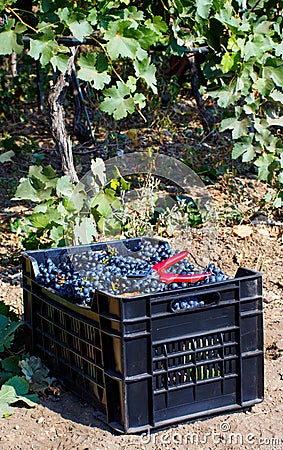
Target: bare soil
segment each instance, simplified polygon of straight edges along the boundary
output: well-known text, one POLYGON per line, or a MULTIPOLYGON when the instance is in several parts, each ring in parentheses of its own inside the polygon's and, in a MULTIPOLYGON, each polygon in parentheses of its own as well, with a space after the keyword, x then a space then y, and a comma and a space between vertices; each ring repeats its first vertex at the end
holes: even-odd
MULTIPOLYGON (((228 274, 234 276, 238 267, 243 266, 258 270, 263 273, 264 294, 264 331, 265 391, 264 401, 245 412, 229 413, 203 420, 175 425, 146 435, 120 435, 114 432, 101 421, 100 413, 90 405, 82 403, 78 398, 69 392, 63 391, 59 397, 47 395, 36 409, 18 408, 12 416, 0 420, 0 450, 48 450, 52 450, 149 449, 205 449, 246 450, 259 449, 283 449, 283 299, 282 293, 283 285, 282 264, 283 260, 282 223, 270 222, 266 219, 269 214, 257 215, 260 210, 259 203, 265 187, 252 176, 239 176, 235 179, 222 177, 218 183, 209 185, 208 188, 221 213, 227 208, 240 210, 244 216, 239 225, 246 225, 245 229, 237 228, 233 220, 221 219, 213 256, 214 262, 228 274)), ((20 283, 19 239, 8 230, 10 217, 22 215, 24 208, 18 204, 11 204, 7 185, 3 189, 1 220, 0 279, 0 297, 20 315, 22 314, 22 289, 20 283)), ((28 157, 20 162, 8 163, 1 170, 1 177, 22 176, 30 161, 28 157)), ((165 135, 162 144, 169 154, 174 152, 165 135)), ((206 145, 216 146, 212 139, 206 141, 206 145)), ((196 158, 196 166, 199 158, 193 153, 190 158, 196 158)), ((182 148, 181 137, 178 144, 180 153, 182 148)), ((177 239, 175 243, 180 249, 180 243, 177 239)), ((135 149, 135 141, 131 149, 135 149)))

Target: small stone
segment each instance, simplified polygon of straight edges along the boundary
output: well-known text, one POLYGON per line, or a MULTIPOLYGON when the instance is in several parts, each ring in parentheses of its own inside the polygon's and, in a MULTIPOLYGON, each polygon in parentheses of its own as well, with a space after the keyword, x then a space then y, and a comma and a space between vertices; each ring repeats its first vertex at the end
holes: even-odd
POLYGON ((17 423, 14 427, 15 430, 18 430, 20 427, 17 423))
POLYGON ((43 423, 45 419, 44 418, 43 416, 41 417, 37 420, 38 425, 39 424, 43 423))

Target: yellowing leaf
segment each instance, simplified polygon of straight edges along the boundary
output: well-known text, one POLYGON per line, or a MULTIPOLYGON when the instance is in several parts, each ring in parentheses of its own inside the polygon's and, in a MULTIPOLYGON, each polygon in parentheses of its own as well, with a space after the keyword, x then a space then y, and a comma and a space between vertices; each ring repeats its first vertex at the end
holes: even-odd
POLYGON ((204 19, 208 19, 213 2, 212 0, 199 0, 196 2, 197 6, 197 12, 200 17, 204 19))

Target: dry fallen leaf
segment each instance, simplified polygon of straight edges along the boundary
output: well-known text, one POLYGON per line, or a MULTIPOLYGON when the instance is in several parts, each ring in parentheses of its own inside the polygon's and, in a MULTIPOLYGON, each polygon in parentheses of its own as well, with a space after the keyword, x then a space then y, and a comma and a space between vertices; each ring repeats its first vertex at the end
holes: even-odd
POLYGON ((238 237, 243 239, 250 236, 253 232, 253 228, 249 225, 235 225, 233 228, 233 234, 238 237))

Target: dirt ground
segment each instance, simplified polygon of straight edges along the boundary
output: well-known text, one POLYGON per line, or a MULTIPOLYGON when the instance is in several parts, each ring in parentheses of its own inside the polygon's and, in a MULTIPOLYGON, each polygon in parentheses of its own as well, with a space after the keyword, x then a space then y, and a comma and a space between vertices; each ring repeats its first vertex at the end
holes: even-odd
MULTIPOLYGON (((283 259, 283 244, 282 223, 267 222, 266 216, 248 214, 249 219, 244 221, 244 227, 240 228, 233 223, 220 224, 214 250, 214 262, 228 274, 234 276, 238 267, 243 266, 258 270, 263 273, 264 294, 264 335, 265 387, 264 401, 256 405, 249 411, 230 413, 191 423, 183 423, 147 434, 119 435, 101 421, 101 414, 91 406, 83 403, 70 392, 64 392, 57 398, 48 395, 36 409, 18 408, 12 416, 0 420, 0 450, 7 450, 60 450, 78 450, 123 449, 127 450, 190 449, 208 449, 243 450, 241 449, 283 450, 283 297, 282 293, 283 285, 282 265, 283 259)), ((1 233, 2 247, 0 251, 0 297, 18 313, 22 314, 22 306, 21 269, 17 252, 17 240, 8 230, 7 223, 12 216, 21 214, 21 206, 10 206, 6 187, 3 192, 1 218, 1 233)), ((257 202, 260 197, 262 187, 255 177, 247 178, 239 176, 233 183, 234 194, 229 191, 230 204, 242 209, 244 216, 257 202)), ((212 197, 221 208, 225 208, 227 203, 228 190, 224 178, 221 184, 208 186, 212 197)), ((8 163, 4 170, 12 173, 15 168, 11 168, 8 163)), ((18 173, 24 172, 21 168, 18 173)))

